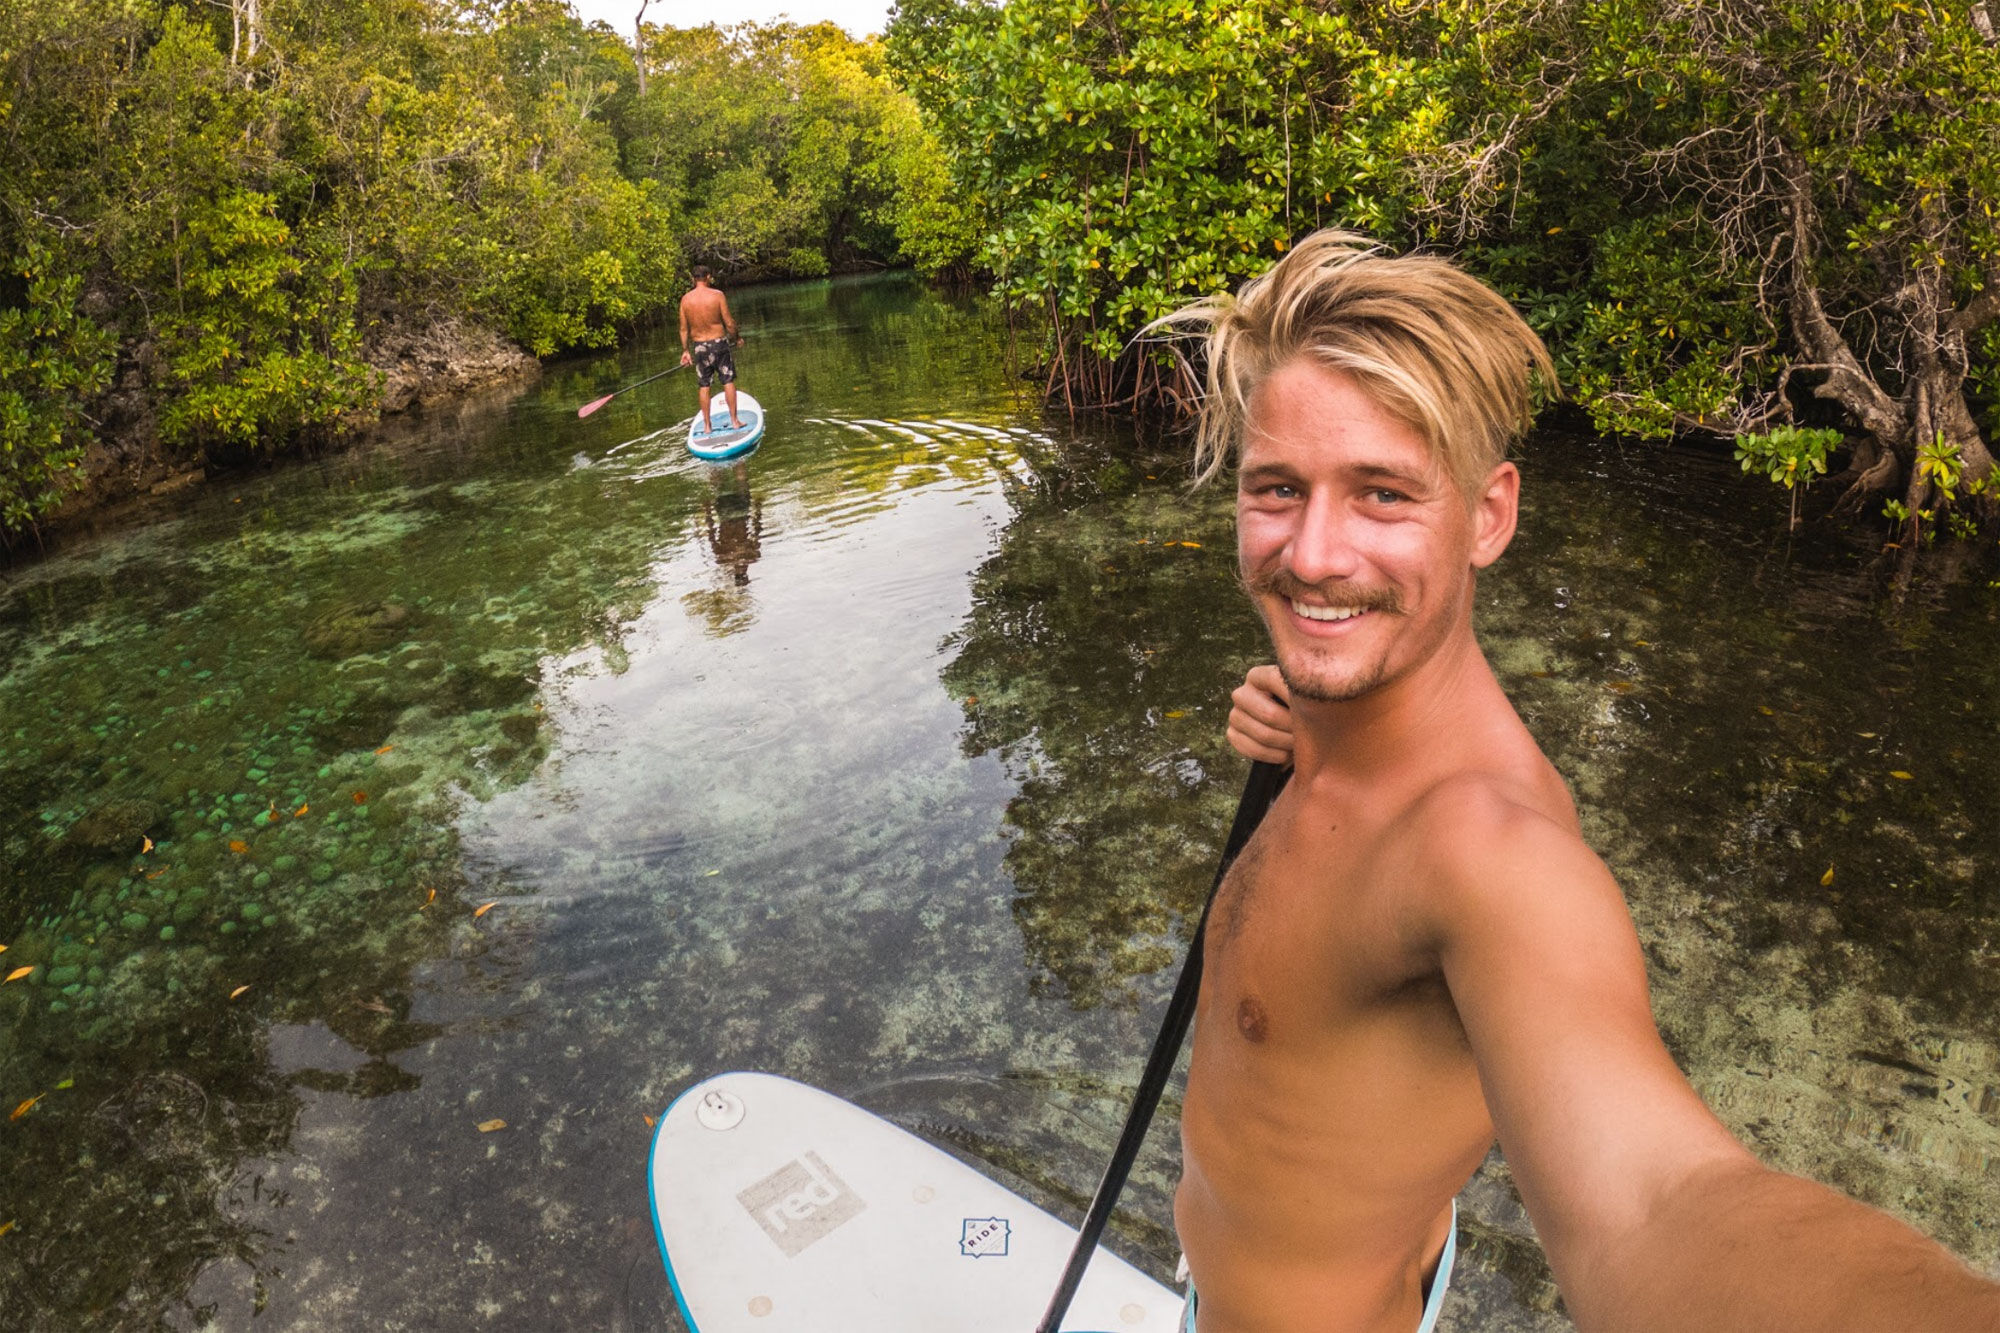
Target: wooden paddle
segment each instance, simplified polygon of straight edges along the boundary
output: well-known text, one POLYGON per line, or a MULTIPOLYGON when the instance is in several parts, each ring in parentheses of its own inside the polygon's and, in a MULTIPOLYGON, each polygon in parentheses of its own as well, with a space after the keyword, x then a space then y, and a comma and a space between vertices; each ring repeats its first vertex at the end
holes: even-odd
POLYGON ((1057 1333, 1130 1172, 1194 1014, 1202 970, 1203 939, 1210 909, 1228 870, 1291 775, 1291 770, 1262 762, 1253 762, 1211 889, 1160 1030, 1151 1051, 1117 1145, 1078 1234, 1077 1241, 1037 1333, 1057 1333))
POLYGON ((645 385, 685 367, 679 364, 667 370, 641 380, 585 404, 577 409, 578 418, 587 417, 621 394, 645 385))

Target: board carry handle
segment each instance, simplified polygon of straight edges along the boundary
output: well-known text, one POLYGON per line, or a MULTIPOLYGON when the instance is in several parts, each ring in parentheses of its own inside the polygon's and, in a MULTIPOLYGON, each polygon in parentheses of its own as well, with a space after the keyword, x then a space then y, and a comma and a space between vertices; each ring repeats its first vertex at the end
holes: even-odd
POLYGON ((1291 769, 1255 760, 1245 786, 1220 861, 1191 944, 1114 1151, 1078 1233, 1078 1238, 1036 1333, 1057 1333, 1074 1297, 1133 1166, 1192 1020, 1200 985, 1205 928, 1218 890, 1232 865, 1290 776, 1291 769))

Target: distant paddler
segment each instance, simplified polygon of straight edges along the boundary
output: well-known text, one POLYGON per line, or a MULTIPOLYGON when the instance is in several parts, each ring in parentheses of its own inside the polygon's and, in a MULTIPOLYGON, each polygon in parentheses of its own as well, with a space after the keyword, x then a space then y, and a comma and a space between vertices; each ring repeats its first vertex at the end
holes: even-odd
POLYGON ((680 333, 683 349, 681 365, 694 365, 699 386, 699 401, 704 433, 713 431, 710 415, 711 385, 719 378, 730 415, 730 429, 741 429, 744 423, 737 414, 737 394, 732 349, 743 341, 731 314, 725 294, 713 285, 711 271, 704 265, 694 265, 690 270, 695 286, 680 302, 680 333))

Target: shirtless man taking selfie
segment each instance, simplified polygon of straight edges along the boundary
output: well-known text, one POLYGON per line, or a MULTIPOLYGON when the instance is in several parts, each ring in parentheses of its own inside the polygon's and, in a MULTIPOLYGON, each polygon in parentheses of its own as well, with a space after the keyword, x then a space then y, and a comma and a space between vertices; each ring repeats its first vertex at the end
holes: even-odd
POLYGON ((1176 317, 1207 329, 1210 382, 1198 453, 1205 475, 1237 462, 1239 563, 1245 588, 1268 628, 1277 659, 1238 689, 1230 737, 1250 757, 1295 764, 1295 774, 1228 876, 1212 911, 1182 1126, 1185 1169, 1174 1210, 1191 1277, 1184 1326, 1191 1333, 1408 1333, 1434 1325, 1449 1282, 1457 1193, 1498 1137, 1576 1324, 1585 1331, 2000 1330, 2000 1288, 1906 1225, 1819 1185, 1763 1167, 1704 1106, 1665 1050, 1652 1020, 1639 940, 1616 883, 1583 841, 1569 793, 1504 696, 1471 629, 1476 573, 1500 557, 1515 531, 1520 476, 1504 452, 1529 419, 1532 374, 1554 381, 1542 343, 1499 295, 1435 257, 1386 257, 1355 236, 1318 233, 1241 293, 1176 317))

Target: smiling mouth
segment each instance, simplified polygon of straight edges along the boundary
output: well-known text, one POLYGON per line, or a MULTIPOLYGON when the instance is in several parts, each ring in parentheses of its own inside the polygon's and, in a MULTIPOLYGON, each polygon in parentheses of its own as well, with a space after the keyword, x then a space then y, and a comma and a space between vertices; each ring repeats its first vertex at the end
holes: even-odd
POLYGON ((1289 604, 1294 613, 1305 619, 1321 622, 1336 622, 1349 620, 1367 614, 1369 607, 1339 607, 1314 605, 1291 599, 1289 604))

